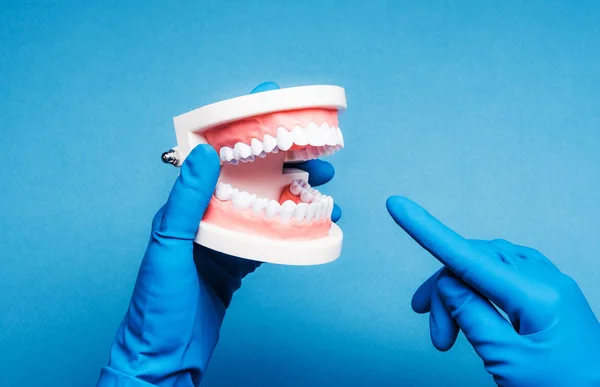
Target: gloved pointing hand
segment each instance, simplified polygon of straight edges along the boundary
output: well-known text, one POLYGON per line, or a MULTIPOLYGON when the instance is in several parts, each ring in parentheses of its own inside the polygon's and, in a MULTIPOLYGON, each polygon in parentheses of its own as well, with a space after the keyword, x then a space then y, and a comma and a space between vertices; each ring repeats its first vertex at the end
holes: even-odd
POLYGON ((513 244, 503 240, 483 241, 467 240, 442 224, 418 205, 403 197, 390 197, 387 202, 387 208, 396 223, 446 267, 431 276, 418 290, 413 297, 413 309, 420 313, 430 312, 430 330, 433 343, 440 351, 452 348, 460 329, 483 361, 486 369, 500 386, 600 386, 600 324, 575 281, 563 273, 537 250, 513 244), (510 321, 504 318, 494 305, 506 313, 510 321))

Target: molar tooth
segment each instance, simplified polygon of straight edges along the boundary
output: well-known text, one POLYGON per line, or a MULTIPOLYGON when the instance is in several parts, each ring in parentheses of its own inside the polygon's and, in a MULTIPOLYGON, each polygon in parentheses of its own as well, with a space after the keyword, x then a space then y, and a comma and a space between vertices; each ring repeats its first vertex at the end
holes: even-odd
POLYGON ((252 153, 254 156, 258 156, 263 153, 264 148, 262 142, 256 138, 252 138, 251 143, 251 147, 252 153))
POLYGON ((263 139, 263 147, 265 152, 268 153, 272 152, 277 146, 277 141, 275 138, 268 134, 266 134, 263 139))
POLYGON ((315 189, 313 188, 311 188, 310 191, 314 199, 312 200, 315 202, 319 202, 323 199, 322 198, 323 195, 315 189))
POLYGON ((253 162, 255 161, 255 157, 256 156, 252 155, 246 158, 241 159, 242 162, 253 162))
POLYGON ((228 148, 224 146, 220 148, 219 153, 220 158, 222 161, 226 161, 227 160, 226 155, 226 148, 228 148))
POLYGON ((218 200, 222 201, 226 201, 231 200, 233 191, 233 187, 231 185, 223 183, 218 183, 215 192, 215 196, 218 200))
POLYGON ((269 200, 266 206, 265 211, 265 217, 269 219, 274 217, 279 214, 281 207, 280 203, 274 200, 269 200))
POLYGON ((315 146, 321 146, 325 145, 324 139, 319 127, 317 124, 311 122, 307 125, 306 130, 309 141, 309 144, 315 146))
POLYGON ((301 194, 302 190, 302 186, 301 184, 302 180, 294 180, 290 185, 290 192, 294 195, 298 196, 301 194))
POLYGON ((305 131, 301 126, 297 125, 293 128, 292 132, 293 142, 298 145, 300 146, 304 146, 308 145, 309 141, 308 137, 305 131))
POLYGON ((317 148, 317 147, 312 146, 308 146, 308 147, 304 149, 306 150, 308 157, 308 159, 315 159, 319 157, 319 152, 317 148))
POLYGON ((235 209, 244 210, 250 207, 252 203, 252 198, 250 194, 248 192, 244 191, 239 191, 235 192, 235 190, 232 196, 232 203, 235 209))
POLYGON ((293 138, 290 132, 286 129, 283 127, 279 127, 277 130, 277 145, 280 150, 285 151, 289 150, 293 144, 293 138))
POLYGON ((317 212, 318 204, 316 203, 310 203, 308 207, 308 209, 305 218, 307 221, 308 222, 312 221, 315 217, 317 212))
POLYGON ((299 222, 303 221, 307 214, 309 208, 309 204, 305 203, 298 203, 296 206, 295 210, 294 215, 298 221, 299 222))
POLYGON ((237 165, 239 162, 239 160, 238 160, 234 158, 235 159, 230 160, 232 161, 227 162, 232 165, 237 165))
POLYGON ((235 144, 234 149, 235 151, 239 156, 235 158, 241 159, 244 159, 249 157, 252 153, 250 146, 241 142, 239 142, 235 144))
POLYGON ((288 223, 295 212, 296 205, 293 201, 289 200, 286 200, 281 206, 281 208, 280 219, 282 223, 288 223))
POLYGON ((233 149, 227 146, 224 146, 220 148, 220 158, 224 161, 230 162, 234 157, 233 149))
POLYGON ((300 149, 295 151, 296 153, 296 160, 302 160, 300 161, 308 160, 309 158, 308 151, 307 153, 306 149, 300 149))
POLYGON ((301 192, 300 197, 301 201, 305 203, 310 203, 312 202, 314 197, 309 189, 303 189, 301 192))
POLYGON ((259 198, 255 200, 252 207, 254 214, 257 214, 264 210, 267 205, 268 201, 268 199, 264 198, 259 198))

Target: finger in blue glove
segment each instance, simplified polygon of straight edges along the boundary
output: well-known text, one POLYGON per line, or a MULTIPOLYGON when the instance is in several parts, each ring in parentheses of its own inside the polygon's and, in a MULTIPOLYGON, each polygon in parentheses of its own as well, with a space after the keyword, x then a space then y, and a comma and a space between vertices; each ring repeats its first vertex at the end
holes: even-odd
POLYGON ((600 325, 576 282, 556 268, 549 259, 536 250, 501 240, 485 241, 467 240, 445 226, 417 204, 403 197, 390 197, 387 202, 388 211, 399 226, 446 267, 434 275, 419 288, 413 298, 413 308, 420 313, 430 311, 430 328, 434 345, 443 350, 451 347, 456 337, 456 324, 482 359, 487 370, 500 386, 575 386, 600 385, 600 325), (500 308, 509 318, 505 319, 496 307, 500 308))

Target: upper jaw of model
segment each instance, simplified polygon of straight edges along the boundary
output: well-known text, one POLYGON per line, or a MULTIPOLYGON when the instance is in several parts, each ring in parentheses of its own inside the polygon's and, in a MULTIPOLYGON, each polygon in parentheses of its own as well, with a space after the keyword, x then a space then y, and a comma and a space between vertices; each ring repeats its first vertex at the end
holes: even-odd
MULTIPOLYGON (((223 246, 229 239, 229 244, 247 244, 250 250, 284 243, 289 247, 315 249, 318 244, 329 245, 328 257, 324 261, 337 258, 334 245, 341 247, 341 231, 331 221, 333 198, 320 193, 308 184, 308 173, 297 169, 284 167, 284 163, 300 162, 332 154, 344 146, 343 136, 338 123, 338 110, 345 109, 345 97, 343 89, 332 86, 307 86, 264 92, 221 102, 238 101, 238 103, 218 109, 218 104, 209 105, 174 119, 178 137, 178 152, 188 153, 197 143, 208 143, 219 153, 222 166, 217 187, 203 218, 197 242, 231 254, 244 250, 223 246), (199 123, 208 122, 201 130, 189 130, 199 123), (205 109, 204 116, 189 117, 190 113, 201 112, 205 109), (236 115, 235 111, 247 110, 236 115)), ((262 255, 245 252, 241 256, 267 261, 274 259, 262 259, 262 255)))

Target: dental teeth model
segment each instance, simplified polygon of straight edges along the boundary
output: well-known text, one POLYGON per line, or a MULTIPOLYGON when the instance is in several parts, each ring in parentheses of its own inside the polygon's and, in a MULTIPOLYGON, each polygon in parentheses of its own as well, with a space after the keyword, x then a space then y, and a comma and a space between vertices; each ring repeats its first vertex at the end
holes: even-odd
POLYGON ((312 265, 326 263, 337 259, 341 253, 342 231, 331 219, 334 199, 317 191, 308 184, 308 173, 298 169, 284 167, 284 163, 291 163, 313 159, 331 154, 344 146, 343 136, 338 124, 338 113, 346 109, 345 89, 335 86, 304 86, 265 91, 223 101, 205 106, 174 118, 178 146, 163 155, 163 161, 179 166, 197 144, 210 144, 220 156, 222 166, 218 184, 200 225, 196 238, 196 243, 217 251, 243 258, 266 262, 294 265, 312 265))

